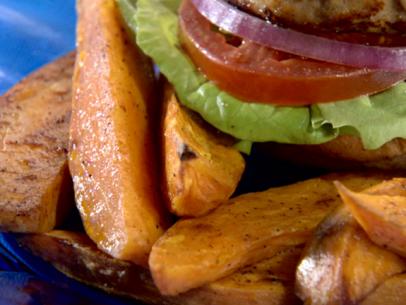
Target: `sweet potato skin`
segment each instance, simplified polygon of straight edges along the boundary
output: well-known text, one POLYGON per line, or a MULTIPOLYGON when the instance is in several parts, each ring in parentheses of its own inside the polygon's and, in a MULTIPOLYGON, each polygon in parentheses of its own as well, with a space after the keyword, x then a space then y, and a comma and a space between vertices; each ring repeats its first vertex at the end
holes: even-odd
POLYGON ((167 195, 167 200, 170 211, 179 216, 195 217, 203 215, 215 208, 230 197, 236 188, 244 170, 245 162, 240 153, 230 145, 226 145, 224 140, 225 136, 208 129, 208 125, 200 124, 189 111, 180 105, 172 89, 167 84, 165 94, 162 133, 163 162, 164 173, 163 178, 164 191, 167 195))
POLYGON ((114 0, 78 0, 77 58, 73 84, 74 97, 70 133, 70 145, 69 164, 74 183, 76 200, 87 234, 95 241, 99 248, 117 258, 128 260, 146 266, 149 253, 152 245, 163 232, 167 222, 160 197, 155 186, 159 184, 154 162, 156 154, 154 147, 153 122, 150 114, 155 102, 154 95, 154 82, 151 65, 144 55, 130 42, 121 23, 120 16, 114 0))
MULTIPOLYGON (((155 283, 164 295, 175 295, 217 280, 231 274, 240 268, 254 263, 271 256, 282 247, 302 244, 310 237, 313 230, 318 224, 340 201, 331 179, 336 179, 336 176, 320 179, 312 179, 292 185, 273 189, 260 193, 247 194, 234 198, 211 213, 200 218, 180 220, 165 233, 154 246, 150 256, 149 264, 155 283)), ((356 188, 362 189, 380 181, 377 177, 351 176, 341 176, 342 181, 356 188)))
POLYGON ((75 54, 72 53, 42 68, 22 81, 0 98, 0 229, 4 231, 25 232, 45 232, 53 229, 73 205, 72 186, 67 164, 68 134, 71 111, 71 81, 75 54))
POLYGON ((22 235, 16 236, 18 242, 22 247, 53 265, 57 269, 68 276, 82 282, 115 294, 134 297, 143 301, 149 304, 176 304, 164 299, 159 293, 153 283, 150 275, 147 269, 126 261, 115 259, 99 250, 96 245, 86 234, 78 232, 62 231, 53 231, 45 234, 38 234, 22 235))

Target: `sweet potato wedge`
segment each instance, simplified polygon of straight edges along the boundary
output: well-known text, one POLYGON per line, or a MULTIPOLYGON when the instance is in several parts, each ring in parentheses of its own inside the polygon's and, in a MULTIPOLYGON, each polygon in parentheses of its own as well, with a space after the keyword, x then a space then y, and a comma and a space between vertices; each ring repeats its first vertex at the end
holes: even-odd
POLYGON ((406 274, 399 274, 401 275, 396 275, 388 279, 382 284, 377 288, 360 303, 360 305, 395 305, 404 304, 406 299, 406 274))
POLYGON ((310 304, 321 305, 357 304, 370 294, 377 287, 390 277, 406 270, 406 263, 402 258, 391 252, 374 244, 368 237, 351 215, 345 206, 340 206, 319 225, 312 239, 307 246, 297 269, 296 278, 296 291, 303 301, 310 304))
POLYGON ((72 53, 42 68, 25 79, 0 98, 0 230, 4 231, 25 232, 45 232, 53 229, 73 205, 72 186, 67 164, 68 136, 71 107, 71 81, 75 54, 72 53))
POLYGON ((244 268, 227 277, 175 297, 181 299, 192 300, 198 304, 223 305, 248 304, 253 305, 291 305, 302 304, 300 300, 294 295, 294 282, 295 272, 303 247, 301 246, 290 246, 282 249, 271 257, 253 265, 244 268))
POLYGON ((222 141, 224 137, 210 130, 193 117, 189 111, 180 105, 173 91, 168 85, 165 91, 164 112, 162 132, 162 142, 164 166, 164 191, 167 195, 169 210, 179 216, 200 216, 212 210, 230 197, 235 190, 244 170, 244 160, 238 151, 222 141))
POLYGON ((229 277, 175 297, 165 297, 160 294, 153 282, 148 270, 131 263, 113 258, 97 249, 96 245, 84 234, 64 231, 54 231, 46 234, 17 235, 16 237, 20 245, 34 254, 39 256, 67 275, 80 281, 114 294, 126 296, 140 300, 148 304, 171 305, 230 305, 239 304, 262 305, 268 304, 283 305, 292 305, 298 303, 298 299, 294 296, 293 289, 295 267, 299 259, 303 247, 286 247, 272 257, 255 265, 247 267, 229 277))
POLYGON ((383 192, 380 194, 370 194, 353 192, 341 184, 336 182, 336 186, 342 199, 348 207, 352 214, 368 235, 370 239, 377 244, 388 248, 406 258, 406 179, 402 178, 398 178, 383 183, 381 189, 387 189, 387 193, 383 192))
MULTIPOLYGON (((297 245, 305 242, 310 237, 313 230, 318 224, 340 201, 331 179, 337 179, 337 176, 320 179, 313 179, 288 186, 270 189, 264 192, 248 194, 232 199, 226 204, 222 205, 212 213, 199 218, 180 220, 166 232, 153 247, 150 257, 149 264, 155 283, 164 295, 175 295, 217 280, 231 274, 242 267, 249 265, 271 256, 282 247, 297 245)), ((375 177, 349 176, 342 175, 341 180, 348 185, 361 189, 381 181, 375 177)))
POLYGON ((159 183, 155 168, 155 153, 153 137, 154 123, 150 114, 154 106, 154 80, 151 66, 146 58, 128 39, 124 29, 114 0, 79 0, 78 6, 78 54, 75 69, 73 85, 74 94, 70 135, 70 157, 69 164, 73 179, 77 204, 87 233, 99 248, 117 258, 131 261, 146 266, 149 253, 152 245, 163 232, 166 226, 166 219, 156 187, 159 183))

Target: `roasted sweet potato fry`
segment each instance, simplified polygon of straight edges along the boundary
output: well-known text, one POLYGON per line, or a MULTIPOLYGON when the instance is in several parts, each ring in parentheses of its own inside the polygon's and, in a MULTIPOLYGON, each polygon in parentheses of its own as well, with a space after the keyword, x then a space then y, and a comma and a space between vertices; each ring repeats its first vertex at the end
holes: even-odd
POLYGON ((142 301, 148 304, 167 305, 230 305, 239 304, 262 305, 268 304, 277 305, 296 305, 298 301, 293 292, 294 272, 303 247, 288 247, 283 249, 271 258, 252 266, 246 268, 224 279, 175 297, 163 297, 153 283, 148 270, 126 261, 115 259, 100 251, 96 246, 85 234, 65 231, 54 231, 46 234, 17 235, 16 237, 20 245, 34 254, 39 256, 67 275, 82 282, 102 289, 115 294, 128 296, 142 301))
POLYGON ((396 275, 388 279, 382 284, 377 288, 360 303, 360 305, 397 305, 404 304, 406 299, 406 274, 399 274, 401 275, 396 275))
POLYGON ((319 225, 312 239, 306 248, 296 274, 296 282, 297 294, 307 303, 317 305, 357 304, 371 293, 377 287, 390 277, 406 270, 406 262, 400 257, 393 253, 374 244, 368 237, 351 215, 345 206, 340 206, 319 225))
MULTIPOLYGON (((154 246, 150 256, 149 264, 155 283, 164 295, 175 295, 217 280, 231 274, 238 269, 254 263, 271 256, 282 247, 302 244, 310 237, 313 230, 318 224, 340 201, 331 179, 336 179, 336 176, 323 179, 314 179, 288 186, 271 189, 265 192, 248 194, 232 199, 226 204, 222 205, 212 213, 203 217, 177 221, 154 246)), ((342 176, 341 179, 348 185, 361 189, 381 181, 373 177, 342 176)))
POLYGON ((78 51, 73 84, 74 95, 70 133, 70 169, 73 176, 76 200, 87 233, 99 248, 115 257, 145 265, 152 245, 163 232, 166 225, 165 214, 156 188, 159 183, 155 168, 156 159, 153 141, 154 123, 150 115, 154 102, 154 80, 152 74, 152 67, 146 58, 128 39, 124 29, 114 0, 79 0, 78 5, 78 51))
POLYGON ((262 305, 290 305, 301 304, 301 301, 294 295, 294 279, 296 267, 303 249, 302 246, 294 246, 284 248, 268 259, 242 269, 227 277, 193 290, 177 297, 179 298, 190 298, 194 300, 200 300, 199 304, 232 305, 239 304, 262 305))
POLYGON ((390 181, 384 182, 381 187, 384 190, 378 194, 370 194, 353 192, 341 184, 335 183, 341 197, 350 210, 352 214, 368 235, 372 241, 381 246, 386 247, 406 258, 406 179, 399 178, 390 181), (383 191, 387 190, 387 194, 383 191))
POLYGON ((229 144, 225 145, 224 136, 209 130, 207 126, 194 119, 190 111, 184 108, 179 104, 173 91, 168 86, 165 93, 163 127, 162 133, 164 168, 164 190, 168 198, 169 209, 178 216, 200 216, 215 208, 230 197, 235 190, 244 170, 244 160, 239 152, 229 144))
POLYGON ((25 232, 45 232, 53 229, 73 205, 72 186, 67 164, 68 134, 71 110, 71 81, 75 54, 73 53, 44 67, 13 87, 10 91, 0 98, 0 229, 4 231, 25 232))

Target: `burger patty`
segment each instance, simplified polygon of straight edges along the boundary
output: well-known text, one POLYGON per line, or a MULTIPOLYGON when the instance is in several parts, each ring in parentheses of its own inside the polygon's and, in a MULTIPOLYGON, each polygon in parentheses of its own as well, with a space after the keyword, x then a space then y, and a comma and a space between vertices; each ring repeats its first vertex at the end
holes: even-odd
POLYGON ((406 30, 406 0, 298 0, 230 0, 228 1, 244 10, 266 19, 288 26, 304 26, 308 28, 316 28, 330 31, 347 32, 351 31, 374 32, 400 32, 406 30))

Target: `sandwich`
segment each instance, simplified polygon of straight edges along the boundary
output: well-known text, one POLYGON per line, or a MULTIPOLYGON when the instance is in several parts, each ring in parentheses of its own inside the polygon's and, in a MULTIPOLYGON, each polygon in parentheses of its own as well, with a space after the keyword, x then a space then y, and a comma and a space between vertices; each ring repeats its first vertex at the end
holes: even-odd
POLYGON ((381 7, 367 1, 343 4, 333 1, 322 1, 222 0, 205 1, 201 0, 118 0, 120 9, 129 28, 136 32, 136 43, 152 59, 174 88, 181 103, 199 114, 206 121, 219 130, 234 137, 240 150, 249 153, 253 143, 272 143, 270 151, 286 158, 300 159, 309 163, 316 162, 335 166, 361 164, 382 167, 405 168, 406 108, 406 60, 405 37, 401 32, 406 20, 406 9, 398 1, 385 1, 381 7))
MULTIPOLYGON (((365 172, 358 174, 333 174, 263 191, 244 190, 242 196, 234 193, 245 166, 244 160, 236 149, 230 147, 230 137, 221 137, 179 105, 177 99, 224 132, 234 136, 237 148, 248 153, 251 143, 271 141, 290 143, 296 138, 298 144, 282 144, 298 147, 303 143, 317 147, 344 135, 356 138, 365 146, 375 142, 350 125, 341 129, 328 122, 324 105, 351 103, 353 112, 381 107, 380 118, 388 121, 388 114, 401 113, 403 68, 402 49, 395 46, 400 38, 394 24, 378 36, 390 39, 368 46, 351 42, 351 52, 355 54, 366 47, 379 57, 377 68, 370 59, 355 57, 369 67, 359 68, 353 59, 342 55, 331 57, 347 61, 328 63, 322 59, 257 44, 233 32, 232 20, 240 20, 239 26, 264 37, 262 27, 269 24, 279 33, 304 37, 320 43, 347 43, 355 37, 373 42, 373 34, 318 33, 317 26, 309 22, 300 32, 293 14, 285 21, 281 3, 275 12, 263 10, 265 2, 248 2, 145 0, 79 0, 78 5, 77 54, 73 73, 70 124, 64 119, 55 120, 66 140, 62 154, 71 174, 77 207, 85 232, 55 231, 44 234, 19 235, 18 242, 71 277, 109 292, 128 296, 153 304, 189 305, 194 304, 302 304, 298 297, 307 304, 392 303, 404 298, 405 246, 404 215, 405 178, 381 182, 392 177, 397 173, 365 172), (158 100, 154 94, 161 90, 154 77, 151 62, 129 40, 115 2, 120 4, 124 18, 145 53, 151 56, 176 90, 158 100), (206 51, 213 46, 221 53, 220 45, 234 54, 231 68, 223 80, 233 79, 233 90, 225 88, 208 67, 212 56, 206 51), (261 63, 257 69, 268 69, 271 62, 283 72, 271 75, 275 82, 265 82, 257 93, 250 87, 260 86, 262 77, 256 83, 252 62, 261 63), (348 78, 356 85, 357 78, 369 80, 359 87, 335 92, 346 96, 345 101, 335 100, 328 85, 348 78), (288 71, 297 69, 302 72, 301 77, 292 78, 288 71), (382 95, 395 96, 399 103, 388 102, 382 95), (205 51, 196 44, 198 40, 207 42, 205 51), (290 89, 283 95, 274 84, 290 89), (348 97, 348 93, 361 88, 356 97, 348 97), (261 132, 274 137, 260 140, 261 132), (272 96, 272 104, 259 99, 272 96), (242 63, 251 69, 234 68, 242 63), (384 61, 386 55, 395 61, 384 61), (325 84, 318 87, 313 81, 325 84), (199 64, 201 58, 208 64, 199 64)), ((67 57, 25 81, 4 98, 17 111, 6 128, 16 124, 21 117, 33 120, 31 107, 18 107, 22 100, 9 98, 24 86, 31 92, 34 84, 51 70, 66 71, 45 79, 48 84, 69 78, 73 57, 67 57)), ((49 212, 56 210, 66 187, 61 181, 61 172, 57 171, 41 180, 55 182, 44 190, 47 200, 38 200, 39 221, 52 220, 49 212)), ((15 208, 10 230, 34 233, 53 230, 54 221, 44 230, 27 230, 27 223, 33 224, 38 218, 26 221, 26 214, 15 208)), ((24 181, 29 177, 42 175, 38 168, 48 169, 49 157, 37 159, 36 167, 24 166, 13 181, 24 181)), ((15 154, 15 136, 9 139, 8 159, 17 164, 21 154, 15 154)), ((69 101, 70 92, 51 85, 52 94, 69 101)), ((400 114, 391 130, 399 142, 402 119, 400 114)), ((44 102, 34 113, 47 113, 48 103, 44 102)), ((218 67, 227 66, 229 60, 213 61, 218 67)), ((49 129, 49 124, 37 124, 40 132, 49 129)), ((15 197, 17 190, 12 182, 9 193, 15 197)), ((23 103, 33 102, 31 98, 23 95, 23 103)), ((36 95, 42 97, 44 93, 39 86, 36 95)), ((254 181, 246 177, 252 187, 258 187, 254 181)), ((353 21, 362 29, 362 21, 353 21)))

